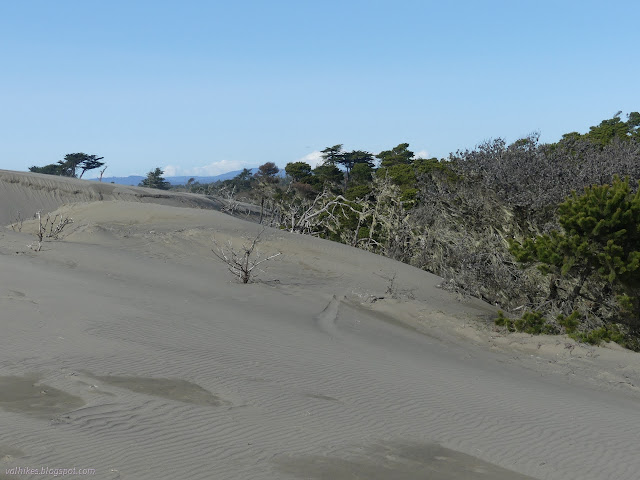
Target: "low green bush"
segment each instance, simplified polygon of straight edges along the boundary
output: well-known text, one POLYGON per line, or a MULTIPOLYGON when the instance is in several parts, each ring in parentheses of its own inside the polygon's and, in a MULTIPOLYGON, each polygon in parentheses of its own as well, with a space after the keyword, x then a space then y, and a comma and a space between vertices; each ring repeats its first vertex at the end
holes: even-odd
POLYGON ((571 334, 575 332, 580 323, 580 314, 575 310, 571 315, 567 316, 560 314, 557 318, 557 322, 560 326, 564 328, 564 329, 567 334, 571 334))
POLYGON ((606 325, 596 329, 584 332, 574 332, 569 334, 570 338, 582 343, 587 343, 593 345, 598 345, 603 342, 614 342, 626 347, 626 337, 624 333, 622 333, 617 325, 606 325))
POLYGON ((634 342, 634 338, 627 335, 618 324, 610 324, 592 330, 578 331, 581 315, 576 311, 567 316, 561 314, 557 318, 557 325, 548 322, 541 312, 535 311, 527 312, 519 319, 508 318, 501 309, 493 323, 504 328, 510 332, 521 332, 536 335, 544 334, 549 335, 555 335, 561 333, 560 326, 568 336, 577 342, 598 345, 604 342, 614 342, 636 351, 640 350, 640 343, 634 342))
POLYGON ((556 326, 547 322, 544 318, 542 312, 534 311, 524 313, 522 317, 514 320, 506 317, 502 311, 498 311, 498 317, 493 321, 496 325, 505 327, 509 332, 522 332, 535 335, 544 334, 557 334, 559 332, 556 326))

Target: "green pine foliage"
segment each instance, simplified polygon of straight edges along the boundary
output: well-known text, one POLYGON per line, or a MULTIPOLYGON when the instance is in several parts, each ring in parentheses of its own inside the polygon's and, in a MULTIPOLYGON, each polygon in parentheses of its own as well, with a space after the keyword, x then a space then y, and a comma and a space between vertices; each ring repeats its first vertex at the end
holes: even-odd
POLYGON ((620 318, 632 328, 640 328, 640 190, 632 194, 629 179, 623 180, 616 176, 612 185, 591 186, 585 189, 581 196, 574 192, 558 208, 558 221, 563 230, 528 239, 522 243, 512 240, 509 248, 518 261, 528 263, 537 262, 542 273, 552 273, 574 278, 578 281, 577 294, 586 279, 594 276, 610 284, 614 291, 619 292, 620 318))
POLYGON ((372 190, 371 186, 365 185, 355 185, 348 188, 345 192, 345 197, 349 200, 356 201, 354 200, 366 198, 371 194, 372 190))
POLYGON ((310 180, 312 175, 312 170, 311 166, 307 163, 303 162, 291 162, 286 165, 285 170, 286 174, 292 178, 294 182, 304 182, 310 180))
POLYGON ((559 221, 564 231, 553 231, 549 234, 526 240, 521 244, 516 241, 511 241, 511 251, 519 262, 541 262, 541 270, 545 273, 553 271, 564 276, 574 273, 587 273, 596 272, 611 283, 617 281, 625 285, 640 285, 640 190, 634 194, 630 193, 629 180, 616 177, 612 185, 593 186, 586 188, 584 194, 578 196, 575 192, 558 207, 559 221))
POLYGON ((620 116, 622 112, 618 112, 613 118, 604 120, 599 125, 590 127, 590 131, 582 135, 576 132, 573 132, 563 135, 561 142, 568 143, 583 139, 601 147, 608 145, 615 140, 623 141, 636 140, 640 139, 640 112, 632 112, 627 115, 627 122, 623 121, 620 116))
POLYGON ((532 311, 524 313, 522 317, 514 320, 506 317, 502 311, 498 311, 498 317, 493 321, 496 325, 505 327, 510 332, 522 332, 534 335, 547 334, 551 335, 559 333, 559 332, 556 326, 546 321, 543 314, 538 311, 532 311))
POLYGON ((561 333, 565 333, 571 338, 579 342, 594 345, 598 345, 604 342, 615 342, 624 346, 630 346, 629 339, 623 332, 619 326, 614 324, 603 326, 595 329, 584 331, 579 331, 578 329, 582 319, 579 313, 575 311, 569 316, 559 315, 555 324, 546 320, 543 313, 538 311, 532 311, 524 313, 522 317, 518 319, 513 319, 506 317, 503 311, 499 311, 498 316, 493 322, 498 326, 504 327, 509 333, 518 332, 527 333, 533 335, 555 335, 561 333))
POLYGON ((95 155, 90 155, 83 153, 75 153, 65 155, 64 160, 61 160, 54 164, 51 164, 40 167, 36 166, 29 167, 29 171, 36 173, 71 177, 75 178, 81 178, 86 171, 95 169, 105 165, 101 160, 105 157, 99 157, 95 155), (80 170, 80 175, 78 176, 78 170, 80 170))
POLYGON ((412 163, 414 157, 414 153, 408 149, 409 145, 408 143, 402 143, 390 150, 381 152, 376 156, 380 161, 380 166, 384 168, 391 167, 395 165, 410 164, 412 163))
MULTIPOLYGON (((574 263, 584 262, 609 281, 613 283, 616 279, 625 284, 640 282, 640 191, 630 195, 629 180, 616 177, 612 185, 595 186, 585 189, 585 193, 579 196, 574 192, 570 198, 559 206, 559 221, 565 231, 570 245, 576 248, 574 263)), ((571 268, 568 262, 563 262, 563 271, 571 268)))
POLYGON ((637 138, 640 133, 638 127, 640 124, 640 114, 637 112, 631 112, 628 116, 628 122, 621 121, 620 112, 611 119, 604 120, 597 126, 590 127, 590 131, 584 136, 592 142, 603 146, 610 143, 615 139, 626 141, 635 136, 637 138))
POLYGON ((578 311, 573 311, 570 315, 566 316, 562 314, 557 317, 557 321, 558 325, 565 329, 566 334, 571 334, 575 333, 580 324, 581 317, 578 311))
POLYGON ((587 343, 593 345, 598 345, 603 342, 614 342, 624 346, 628 346, 628 341, 627 337, 620 329, 618 325, 612 324, 614 325, 607 325, 585 332, 573 332, 568 335, 575 340, 582 343, 587 343))
POLYGON ((572 314, 566 317, 561 315, 558 318, 558 323, 562 326, 569 337, 576 341, 593 345, 598 345, 604 342, 614 342, 631 349, 638 350, 638 339, 629 335, 624 327, 618 324, 607 324, 595 329, 578 330, 580 322, 580 317, 577 312, 573 312, 572 314))
POLYGON ((345 176, 337 166, 329 164, 323 164, 325 165, 320 165, 313 170, 313 176, 310 183, 319 187, 326 187, 332 190, 341 185, 345 176))
POLYGON ((140 182, 139 186, 156 189, 167 190, 170 188, 170 183, 165 180, 163 176, 164 172, 159 168, 155 168, 155 170, 148 172, 147 177, 140 182))
POLYGON ((415 160, 414 164, 417 176, 420 177, 438 172, 443 173, 446 179, 450 182, 455 182, 461 180, 461 176, 456 173, 447 162, 438 160, 437 158, 431 158, 429 159, 419 159, 415 160))
POLYGON ((382 166, 376 171, 376 176, 380 179, 389 178, 393 183, 399 187, 400 193, 400 199, 404 204, 405 209, 410 209, 419 204, 419 186, 423 179, 428 176, 435 173, 444 174, 443 177, 447 182, 455 182, 460 178, 446 162, 442 162, 432 157, 432 159, 415 159, 408 163, 397 162, 386 167, 382 166))

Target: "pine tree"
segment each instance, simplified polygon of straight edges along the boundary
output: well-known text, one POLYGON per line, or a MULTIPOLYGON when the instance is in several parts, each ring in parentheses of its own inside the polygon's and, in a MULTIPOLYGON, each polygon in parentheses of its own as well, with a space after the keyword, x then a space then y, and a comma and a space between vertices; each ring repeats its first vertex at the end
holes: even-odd
POLYGON ((620 293, 621 306, 631 314, 633 323, 640 328, 640 190, 632 194, 629 179, 622 180, 616 175, 612 185, 606 185, 587 187, 581 196, 575 192, 558 207, 559 222, 564 231, 554 231, 520 243, 511 241, 511 251, 519 262, 538 262, 542 273, 553 273, 578 279, 578 285, 574 293, 578 295, 586 279, 594 275, 604 280, 620 293))
POLYGON ((158 189, 165 190, 169 190, 170 183, 165 180, 162 176, 165 173, 159 168, 158 168, 147 173, 147 178, 140 182, 139 186, 158 189))

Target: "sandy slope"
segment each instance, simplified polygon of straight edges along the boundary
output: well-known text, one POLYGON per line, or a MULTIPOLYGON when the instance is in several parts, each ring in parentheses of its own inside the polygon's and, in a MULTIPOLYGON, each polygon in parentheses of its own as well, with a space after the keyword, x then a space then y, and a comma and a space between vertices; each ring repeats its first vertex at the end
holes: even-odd
POLYGON ((123 200, 133 202, 154 203, 175 206, 196 208, 215 209, 219 210, 224 204, 223 200, 197 195, 185 193, 179 193, 105 183, 39 174, 0 170, 0 225, 5 225, 15 221, 19 215, 24 219, 30 219, 38 211, 49 212, 66 203, 84 202, 110 200, 123 200))
POLYGON ((26 223, 21 233, 0 229, 0 478, 44 478, 36 475, 10 475, 7 467, 94 468, 95 478, 114 479, 352 479, 523 479, 637 479, 640 469, 637 442, 640 419, 637 355, 608 349, 565 348, 566 340, 500 335, 491 328, 478 329, 473 319, 486 318, 493 309, 479 302, 461 303, 436 287, 440 279, 422 271, 342 245, 274 230, 265 230, 260 254, 282 253, 261 275, 262 283, 238 285, 211 252, 212 238, 237 244, 259 232, 259 226, 214 211, 144 203, 112 186, 98 202, 91 202, 95 186, 72 192, 84 183, 24 174, 13 184, 2 171, 0 189, 3 219, 9 204, 47 209, 75 199, 84 202, 60 208, 75 220, 65 241, 47 243, 39 254, 26 249, 34 225, 26 223), (387 292, 394 276, 393 293, 387 292))

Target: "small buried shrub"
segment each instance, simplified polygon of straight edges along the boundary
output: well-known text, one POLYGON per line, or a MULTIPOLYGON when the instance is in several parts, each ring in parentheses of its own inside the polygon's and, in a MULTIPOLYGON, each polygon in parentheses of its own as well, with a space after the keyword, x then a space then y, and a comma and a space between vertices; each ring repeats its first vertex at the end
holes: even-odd
POLYGON ((577 310, 568 316, 562 315, 563 314, 558 315, 557 320, 558 325, 564 328, 565 332, 568 334, 573 334, 577 329, 580 323, 580 315, 577 310))
POLYGON ((35 215, 38 221, 38 229, 34 234, 36 237, 36 241, 27 246, 38 253, 41 250, 43 241, 48 239, 57 240, 62 237, 64 229, 69 225, 73 223, 73 219, 66 216, 57 214, 52 217, 48 212, 43 222, 42 214, 39 210, 35 215))
POLYGON ((496 325, 505 327, 510 332, 522 332, 535 335, 544 334, 557 334, 559 332, 556 326, 546 321, 541 312, 533 311, 524 313, 521 318, 513 320, 505 316, 503 312, 499 310, 498 315, 494 322, 496 325))
POLYGON ((598 345, 603 342, 614 342, 626 347, 626 337, 618 325, 613 324, 611 325, 607 325, 585 332, 574 332, 569 334, 569 337, 579 342, 586 343, 593 345, 598 345))
POLYGON ((498 313, 498 317, 494 320, 495 325, 504 327, 510 332, 514 332, 516 331, 515 326, 513 320, 512 320, 505 316, 503 311, 499 309, 498 313))
POLYGON ((504 327, 509 332, 522 332, 537 335, 543 334, 554 335, 565 332, 569 337, 578 342, 594 345, 599 345, 603 342, 614 342, 632 350, 640 351, 640 342, 626 332, 625 327, 617 324, 608 324, 591 330, 577 331, 580 325, 581 315, 576 311, 567 316, 561 314, 557 317, 556 324, 548 322, 543 316, 541 312, 536 311, 526 312, 520 319, 513 319, 506 317, 503 311, 499 311, 494 323, 498 326, 504 327))
POLYGON ((217 258, 226 263, 230 272, 245 284, 252 282, 255 278, 260 270, 258 267, 263 263, 269 261, 282 254, 281 252, 262 258, 256 254, 256 247, 265 228, 264 228, 248 243, 242 245, 239 249, 235 249, 229 240, 226 245, 219 245, 215 239, 213 241, 217 249, 211 250, 217 258))

